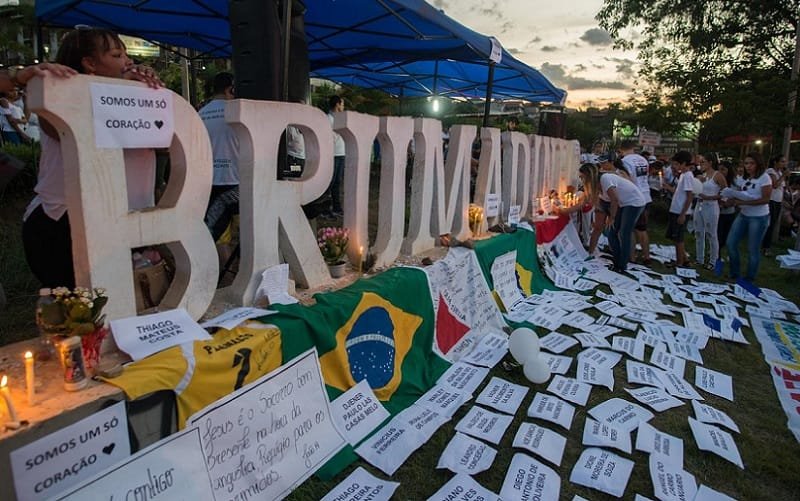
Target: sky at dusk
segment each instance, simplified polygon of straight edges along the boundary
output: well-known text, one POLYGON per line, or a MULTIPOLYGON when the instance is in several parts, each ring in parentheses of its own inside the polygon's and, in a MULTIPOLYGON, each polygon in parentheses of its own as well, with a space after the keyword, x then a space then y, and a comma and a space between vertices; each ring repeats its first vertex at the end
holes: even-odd
POLYGON ((598 26, 595 16, 603 4, 602 0, 568 0, 560 2, 548 0, 427 0, 458 22, 485 35, 496 37, 506 50, 525 63, 540 70, 557 86, 568 91, 567 107, 584 107, 591 104, 601 106, 610 102, 624 102, 634 84, 636 69, 636 52, 614 49, 609 35, 598 26))

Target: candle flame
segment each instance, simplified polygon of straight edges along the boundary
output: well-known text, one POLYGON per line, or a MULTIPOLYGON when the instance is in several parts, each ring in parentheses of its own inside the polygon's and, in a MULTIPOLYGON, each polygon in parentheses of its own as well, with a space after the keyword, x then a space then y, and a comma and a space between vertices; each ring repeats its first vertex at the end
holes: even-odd
POLYGON ((33 358, 33 355, 31 351, 26 351, 24 355, 24 356, 26 360, 29 359, 33 358))
POLYGON ((4 387, 7 386, 7 379, 8 379, 6 375, 3 375, 1 380, 0 381, 0 387, 4 387))

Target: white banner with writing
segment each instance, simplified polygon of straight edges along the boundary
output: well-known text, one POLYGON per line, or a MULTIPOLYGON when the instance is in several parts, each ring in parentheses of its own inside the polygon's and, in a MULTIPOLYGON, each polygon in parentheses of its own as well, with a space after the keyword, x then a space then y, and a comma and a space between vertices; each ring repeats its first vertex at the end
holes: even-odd
POLYGON ((95 135, 96 148, 166 148, 170 146, 174 132, 173 93, 167 89, 156 89, 115 84, 91 83, 90 87, 95 135))

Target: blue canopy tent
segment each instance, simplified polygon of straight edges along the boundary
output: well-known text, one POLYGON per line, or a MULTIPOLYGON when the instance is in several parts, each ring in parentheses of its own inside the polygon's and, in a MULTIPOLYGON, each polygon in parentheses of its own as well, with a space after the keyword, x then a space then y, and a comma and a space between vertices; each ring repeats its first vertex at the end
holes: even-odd
MULTIPOLYGON (((305 28, 311 74, 342 83, 351 83, 373 88, 380 88, 396 94, 423 95, 426 88, 441 95, 487 98, 487 104, 496 90, 497 96, 558 103, 563 100, 566 92, 555 87, 538 71, 523 64, 504 51, 499 65, 491 62, 492 42, 490 38, 468 29, 422 0, 305 0, 305 28)), ((229 57, 232 52, 227 0, 37 0, 36 15, 42 23, 61 26, 84 24, 107 27, 118 32, 164 44, 194 49, 203 57, 229 57)))

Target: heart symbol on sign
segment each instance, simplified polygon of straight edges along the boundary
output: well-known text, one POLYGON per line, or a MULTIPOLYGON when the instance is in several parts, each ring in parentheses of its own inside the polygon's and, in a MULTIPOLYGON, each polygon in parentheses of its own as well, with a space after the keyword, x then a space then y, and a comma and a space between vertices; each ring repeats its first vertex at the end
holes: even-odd
POLYGON ((153 122, 159 130, 164 124, 164 122, 159 120, 157 120, 153 122))
POLYGON ((102 452, 106 454, 106 455, 110 455, 114 449, 115 447, 115 443, 112 443, 102 448, 102 452))

